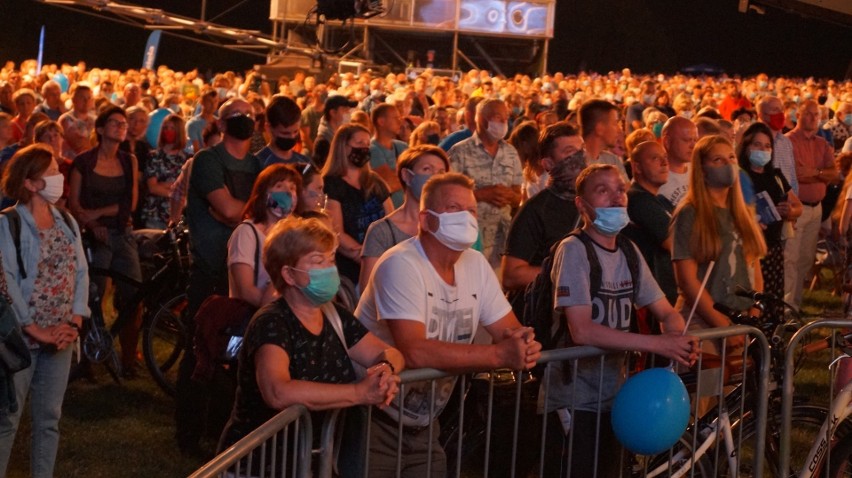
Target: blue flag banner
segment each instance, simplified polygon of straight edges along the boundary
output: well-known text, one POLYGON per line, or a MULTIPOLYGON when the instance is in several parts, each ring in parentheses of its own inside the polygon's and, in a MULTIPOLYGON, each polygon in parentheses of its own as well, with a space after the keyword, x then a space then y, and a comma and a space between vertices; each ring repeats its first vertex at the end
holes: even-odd
POLYGON ((149 36, 144 53, 142 67, 150 70, 154 69, 156 57, 161 35, 161 30, 154 30, 149 36))
POLYGON ((37 60, 37 65, 36 74, 40 73, 42 68, 43 62, 44 39, 45 37, 45 27, 44 24, 41 28, 40 33, 38 53, 37 60))

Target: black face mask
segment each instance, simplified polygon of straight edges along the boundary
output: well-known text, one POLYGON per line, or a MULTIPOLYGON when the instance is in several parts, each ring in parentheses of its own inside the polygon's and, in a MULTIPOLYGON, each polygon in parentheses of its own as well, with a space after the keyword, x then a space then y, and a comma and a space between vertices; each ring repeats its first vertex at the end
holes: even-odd
POLYGON ((230 117, 225 120, 226 126, 226 134, 239 140, 246 140, 252 137, 255 127, 255 123, 253 119, 244 115, 240 115, 236 116, 230 117))
POLYGON ((283 151, 288 151, 295 147, 297 143, 297 139, 295 138, 279 137, 275 137, 275 146, 279 149, 283 151))
POLYGON ((358 148, 354 147, 350 151, 348 158, 351 163, 358 168, 362 167, 370 161, 370 151, 369 147, 358 148))
POLYGON ((427 136, 426 141, 429 144, 434 145, 438 145, 440 141, 440 136, 437 134, 432 134, 427 136))

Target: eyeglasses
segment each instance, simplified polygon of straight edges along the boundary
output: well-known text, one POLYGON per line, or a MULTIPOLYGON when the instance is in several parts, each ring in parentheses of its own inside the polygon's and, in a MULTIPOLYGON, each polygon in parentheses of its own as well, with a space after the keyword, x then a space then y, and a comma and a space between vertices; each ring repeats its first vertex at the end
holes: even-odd
POLYGON ((107 125, 121 129, 124 129, 128 127, 128 122, 124 121, 111 119, 107 121, 107 125))

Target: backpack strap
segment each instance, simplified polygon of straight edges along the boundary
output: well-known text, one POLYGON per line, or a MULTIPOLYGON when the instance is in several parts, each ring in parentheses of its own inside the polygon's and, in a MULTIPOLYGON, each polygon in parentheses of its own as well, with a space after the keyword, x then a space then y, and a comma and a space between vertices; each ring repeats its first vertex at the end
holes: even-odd
POLYGON ((597 254, 594 249, 594 242, 590 236, 581 229, 576 229, 570 233, 569 236, 574 236, 581 240, 585 248, 590 269, 589 279, 590 289, 590 296, 595 298, 598 294, 602 277, 602 271, 597 254))
MULTIPOLYGON (((21 251, 21 218, 19 212, 15 209, 15 205, 0 211, 0 215, 7 217, 10 232, 16 252, 16 260, 21 278, 26 279, 27 275, 21 251)), ((76 239, 77 235, 76 229, 73 225, 73 221, 68 211, 62 208, 56 207, 64 221, 76 239)))
POLYGON ((343 331, 341 318, 336 308, 332 302, 328 302, 320 306, 321 311, 328 320, 342 344, 347 353, 350 351, 347 345, 343 331))
MULTIPOLYGON (((590 294, 593 298, 598 294, 602 278, 602 269, 597 254, 594 249, 595 244, 591 237, 580 228, 568 234, 578 237, 583 243, 586 249, 588 262, 590 267, 590 294)), ((619 234, 616 238, 616 246, 625 256, 631 276, 633 284, 633 295, 634 301, 638 294, 640 271, 640 261, 635 246, 626 236, 619 234)))
POLYGON ((395 245, 399 243, 399 241, 398 241, 395 233, 393 227, 389 218, 385 218, 384 221, 386 224, 388 228, 391 235, 392 240, 394 244, 395 245))
POLYGON ((247 220, 243 222, 243 223, 248 225, 254 234, 256 241, 256 249, 254 257, 254 285, 257 286, 259 279, 259 268, 263 266, 260 263, 260 253, 262 248, 262 244, 260 240, 259 235, 255 227, 251 221, 247 220))
POLYGON ((641 262, 636 248, 634 244, 630 239, 620 233, 617 237, 617 245, 624 255, 627 261, 629 270, 631 274, 633 285, 633 294, 634 304, 639 292, 640 285, 639 280, 641 275, 640 270, 641 262))
POLYGON ((12 236, 13 242, 16 252, 16 259, 22 279, 26 279, 27 275, 21 252, 21 220, 20 215, 14 206, 1 210, 0 214, 6 217, 9 225, 10 235, 12 236))

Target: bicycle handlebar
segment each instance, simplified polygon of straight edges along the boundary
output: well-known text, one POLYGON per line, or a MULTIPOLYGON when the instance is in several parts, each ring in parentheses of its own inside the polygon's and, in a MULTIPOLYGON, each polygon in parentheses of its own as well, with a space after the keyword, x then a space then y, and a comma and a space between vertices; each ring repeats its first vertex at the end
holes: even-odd
POLYGON ((841 348, 849 347, 852 343, 852 333, 844 334, 846 335, 836 332, 834 334, 812 343, 804 346, 802 349, 803 353, 810 354, 824 350, 832 346, 832 344, 840 343, 841 348))

